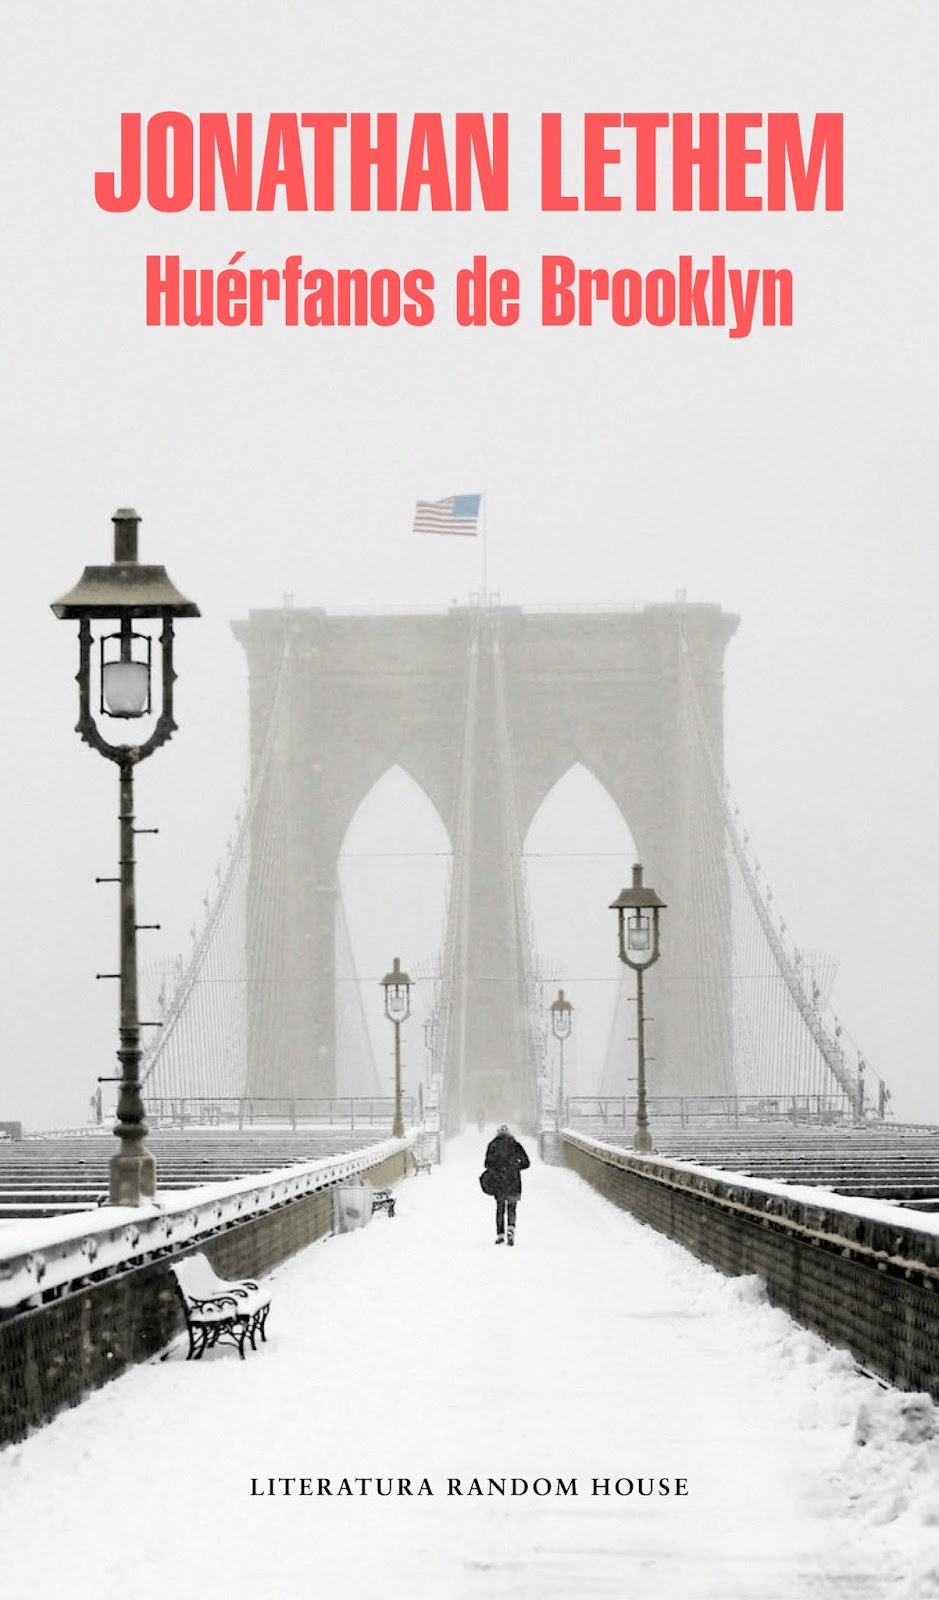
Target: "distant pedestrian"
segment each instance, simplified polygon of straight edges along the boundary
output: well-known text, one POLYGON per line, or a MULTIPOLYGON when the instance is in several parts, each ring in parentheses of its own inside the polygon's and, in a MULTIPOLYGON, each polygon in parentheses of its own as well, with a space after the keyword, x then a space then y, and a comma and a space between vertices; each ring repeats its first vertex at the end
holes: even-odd
POLYGON ((521 1172, 531 1165, 524 1147, 512 1136, 507 1125, 501 1124, 487 1148, 485 1158, 485 1169, 491 1176, 491 1191, 496 1201, 496 1244, 514 1245, 517 1204, 521 1195, 521 1172))
POLYGON ((485 1125, 485 1112, 481 1107, 477 1113, 477 1118, 478 1130, 480 1134, 484 1131, 485 1125))

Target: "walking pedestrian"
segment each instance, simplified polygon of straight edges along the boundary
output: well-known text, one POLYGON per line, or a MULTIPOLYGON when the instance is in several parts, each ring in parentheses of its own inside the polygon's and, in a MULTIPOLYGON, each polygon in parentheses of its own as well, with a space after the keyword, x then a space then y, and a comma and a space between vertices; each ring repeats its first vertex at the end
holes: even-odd
POLYGON ((529 1157, 523 1146, 513 1137, 507 1125, 502 1124, 486 1149, 485 1168, 491 1175, 491 1191, 496 1201, 496 1244, 514 1245, 517 1205, 521 1195, 521 1172, 530 1166, 529 1157))

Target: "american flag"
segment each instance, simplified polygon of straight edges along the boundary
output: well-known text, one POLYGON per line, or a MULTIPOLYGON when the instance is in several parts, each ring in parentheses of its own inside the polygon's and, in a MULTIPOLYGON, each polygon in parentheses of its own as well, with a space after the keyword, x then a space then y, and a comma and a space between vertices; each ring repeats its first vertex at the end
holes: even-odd
POLYGON ((477 536, 478 524, 482 495, 477 494, 451 496, 434 502, 417 501, 413 527, 414 533, 449 534, 477 536))

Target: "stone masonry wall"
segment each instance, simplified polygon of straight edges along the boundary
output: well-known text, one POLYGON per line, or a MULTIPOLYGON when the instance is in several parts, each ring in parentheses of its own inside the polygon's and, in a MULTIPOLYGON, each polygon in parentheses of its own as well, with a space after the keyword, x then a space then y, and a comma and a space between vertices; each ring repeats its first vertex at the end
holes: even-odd
POLYGON ((927 1392, 939 1400, 939 1240, 906 1227, 901 1212, 895 1225, 826 1209, 822 1195, 818 1208, 747 1190, 746 1180, 723 1182, 697 1177, 689 1187, 686 1172, 619 1153, 613 1157, 587 1147, 584 1141, 565 1139, 565 1163, 611 1201, 690 1249, 695 1255, 729 1275, 757 1274, 764 1280, 770 1300, 835 1345, 848 1348, 861 1364, 901 1389, 927 1392))

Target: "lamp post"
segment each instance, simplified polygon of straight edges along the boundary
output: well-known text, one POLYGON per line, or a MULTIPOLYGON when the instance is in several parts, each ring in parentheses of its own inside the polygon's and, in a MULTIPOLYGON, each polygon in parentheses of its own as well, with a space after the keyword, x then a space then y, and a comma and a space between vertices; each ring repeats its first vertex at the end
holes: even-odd
POLYGON ((410 995, 411 981, 407 973, 401 971, 399 958, 395 956, 391 971, 380 980, 384 993, 385 1014, 394 1025, 395 1035, 395 1104, 392 1137, 403 1138, 404 1130, 402 1111, 401 1055, 400 1042, 400 1027, 410 1014, 410 995))
POLYGON ((659 935, 659 911, 666 906, 654 890, 642 884, 642 865, 634 864, 632 871, 632 886, 623 889, 611 906, 618 914, 619 954, 621 961, 637 974, 637 1041, 638 1051, 637 1116, 633 1144, 634 1149, 647 1152, 653 1149, 647 1114, 643 980, 645 970, 655 963, 660 956, 659 935))
POLYGON ((109 566, 87 566, 77 585, 51 605, 57 618, 79 622, 79 719, 75 729, 85 742, 119 767, 120 960, 119 1089, 115 1133, 121 1145, 110 1164, 110 1204, 136 1206, 156 1193, 156 1162, 144 1143, 148 1131, 140 1085, 140 1022, 138 1012, 134 824, 133 776, 136 765, 169 739, 177 726, 173 719, 173 619, 199 616, 198 608, 175 588, 163 567, 137 563, 138 514, 127 508, 114 514, 114 559, 109 566), (109 741, 98 719, 126 720, 155 717, 147 737, 140 744, 117 744, 109 741), (153 643, 160 647, 159 697, 153 695, 153 643), (154 639, 156 620, 163 621, 158 638, 154 639), (150 709, 156 698, 159 710, 150 709))
POLYGON ((557 1106, 557 1119, 559 1129, 562 1123, 564 1099, 564 1042, 571 1035, 573 1006, 565 997, 563 989, 559 988, 557 997, 550 1006, 552 1032, 559 1045, 558 1097, 557 1106))

